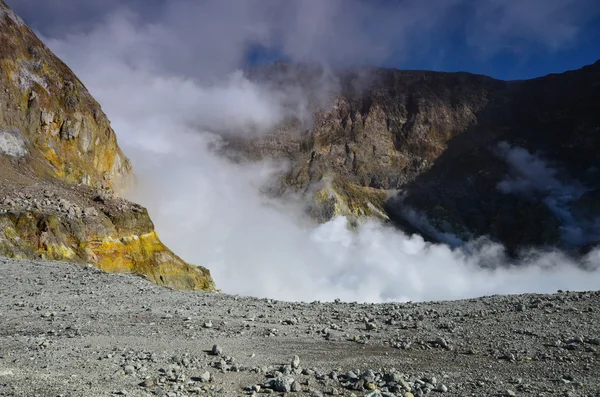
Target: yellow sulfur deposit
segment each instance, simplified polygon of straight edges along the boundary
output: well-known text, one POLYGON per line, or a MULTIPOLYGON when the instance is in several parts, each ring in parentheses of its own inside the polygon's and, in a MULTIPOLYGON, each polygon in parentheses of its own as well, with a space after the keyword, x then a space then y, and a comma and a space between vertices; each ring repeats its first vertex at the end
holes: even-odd
POLYGON ((4 142, 0 147, 0 255, 18 258, 42 258, 92 264, 108 272, 122 272, 139 274, 158 284, 180 289, 201 290, 214 290, 214 283, 207 269, 188 264, 172 252, 161 242, 145 209, 113 196, 111 192, 120 193, 134 181, 130 162, 118 146, 115 133, 100 106, 73 72, 45 46, 27 26, 0 0, 0 133, 4 142), (94 200, 95 190, 108 197, 94 200))

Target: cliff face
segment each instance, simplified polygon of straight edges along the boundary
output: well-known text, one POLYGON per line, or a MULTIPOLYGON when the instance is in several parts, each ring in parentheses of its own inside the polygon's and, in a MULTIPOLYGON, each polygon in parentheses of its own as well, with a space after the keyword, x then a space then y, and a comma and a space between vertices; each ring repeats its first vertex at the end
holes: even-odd
POLYGON ((4 2, 0 0, 0 170, 0 254, 24 258, 42 257, 91 263, 107 271, 139 273, 162 285, 188 289, 215 289, 210 274, 206 269, 187 264, 161 243, 145 209, 114 196, 112 192, 119 192, 133 182, 131 164, 118 146, 116 136, 100 106, 70 69, 51 52, 4 2))
MULTIPOLYGON (((285 158, 293 164, 290 171, 281 177, 278 194, 291 190, 305 192, 317 206, 310 211, 321 221, 339 213, 354 219, 369 215, 391 220, 412 231, 417 230, 435 240, 450 233, 464 241, 484 235, 504 243, 512 250, 527 246, 557 245, 566 247, 586 244, 565 237, 568 227, 576 227, 592 241, 600 211, 594 200, 599 185, 597 151, 600 146, 600 62, 579 70, 528 81, 504 82, 480 75, 380 69, 342 72, 336 76, 336 91, 332 102, 313 106, 314 123, 307 127, 297 120, 289 120, 262 139, 230 141, 229 149, 247 159, 268 157, 285 158), (536 164, 554 179, 546 188, 527 178, 533 177, 515 163, 515 153, 536 164), (551 202, 557 190, 570 188, 581 184, 578 194, 554 207, 551 202), (506 191, 507 181, 519 181, 530 184, 530 189, 506 191), (573 219, 569 220, 557 213, 565 209, 573 219), (579 225, 565 224, 572 220, 581 221, 579 225)), ((253 76, 267 81, 294 81, 294 66, 279 63, 253 76)), ((318 81, 322 77, 316 69, 312 77, 303 70, 296 79, 318 81)))
POLYGON ((70 183, 78 183, 101 188, 123 188, 131 176, 131 164, 118 147, 115 134, 100 106, 91 96, 80 81, 63 62, 52 54, 26 25, 0 0, 0 85, 0 102, 3 106, 0 115, 0 123, 4 134, 12 132, 15 142, 19 142, 28 153, 26 160, 34 171, 41 177, 53 176, 70 183))

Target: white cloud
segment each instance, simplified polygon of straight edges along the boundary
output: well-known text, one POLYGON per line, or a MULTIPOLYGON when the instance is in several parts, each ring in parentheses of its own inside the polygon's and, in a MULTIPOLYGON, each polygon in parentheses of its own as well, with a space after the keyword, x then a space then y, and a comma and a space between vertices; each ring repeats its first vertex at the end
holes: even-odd
MULTIPOLYGON (((134 18, 120 16, 85 33, 46 41, 79 75, 106 111, 125 151, 132 160, 141 185, 132 197, 147 206, 163 240, 185 259, 210 268, 218 286, 227 292, 294 300, 330 300, 336 298, 361 301, 448 299, 500 293, 534 292, 552 292, 558 289, 595 289, 600 279, 600 272, 586 272, 576 263, 561 253, 536 254, 516 266, 510 266, 501 246, 480 242, 470 244, 470 254, 442 245, 428 244, 419 236, 411 236, 373 221, 362 225, 356 232, 348 229, 343 218, 337 218, 323 225, 315 225, 293 204, 268 200, 258 190, 282 166, 275 163, 240 165, 229 163, 208 148, 219 140, 211 131, 229 127, 239 132, 266 128, 286 115, 279 102, 287 93, 258 86, 237 75, 213 70, 216 65, 227 65, 226 72, 241 58, 242 43, 248 38, 262 37, 262 18, 243 26, 229 35, 224 31, 247 12, 250 22, 257 18, 252 10, 235 10, 232 21, 219 19, 225 5, 212 2, 200 13, 197 5, 178 3, 186 11, 167 16, 176 27, 177 17, 182 17, 181 25, 207 23, 207 31, 200 37, 190 34, 187 41, 173 41, 173 59, 162 61, 162 46, 180 36, 167 25, 137 25, 134 18), (185 65, 172 66, 183 60, 185 65)), ((321 39, 310 32, 300 32, 309 42, 288 43, 290 54, 316 54, 329 46, 312 42, 321 39)), ((595 251, 589 259, 592 267, 600 262, 595 251)), ((329 17, 337 15, 335 10, 324 10, 329 17)), ((290 25, 294 34, 302 24, 290 25)), ((341 51, 338 59, 343 60, 349 53, 341 51)), ((329 28, 317 23, 316 30, 329 28)), ((340 42, 342 50, 348 44, 340 42)))
MULTIPOLYGON (((440 36, 450 34, 470 45, 476 55, 490 56, 508 50, 525 56, 531 52, 562 50, 586 38, 581 36, 590 22, 600 14, 595 0, 403 0, 399 1, 321 0, 284 1, 272 0, 237 1, 233 0, 85 0, 9 0, 12 6, 44 34, 62 38, 67 34, 89 32, 110 16, 128 14, 135 24, 145 28, 141 38, 148 43, 146 57, 152 58, 153 64, 164 72, 205 77, 221 72, 231 72, 244 63, 249 45, 260 45, 295 61, 316 61, 338 66, 357 65, 379 65, 391 59, 398 65, 407 60, 425 54, 439 54, 447 48, 439 48, 440 36)), ((128 34, 115 25, 107 33, 109 38, 118 34, 122 41, 128 34)), ((132 47, 130 59, 137 57, 140 50, 132 47)), ((105 45, 122 43, 106 39, 105 45)))
POLYGON ((564 242, 573 246, 579 246, 600 241, 600 218, 596 218, 585 212, 578 214, 574 209, 575 203, 589 190, 578 181, 570 178, 566 175, 560 176, 558 170, 550 166, 543 158, 520 147, 511 147, 507 142, 501 142, 498 147, 498 154, 504 158, 511 167, 513 176, 509 176, 497 184, 497 189, 506 194, 514 194, 530 196, 535 200, 541 200, 561 223, 561 232, 564 242))

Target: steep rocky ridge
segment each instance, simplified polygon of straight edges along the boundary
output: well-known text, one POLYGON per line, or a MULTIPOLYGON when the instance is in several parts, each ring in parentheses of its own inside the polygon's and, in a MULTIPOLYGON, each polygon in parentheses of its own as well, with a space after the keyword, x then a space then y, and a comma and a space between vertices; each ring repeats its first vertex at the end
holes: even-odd
POLYGON ((51 52, 4 2, 0 2, 0 254, 22 258, 47 258, 92 263, 107 271, 139 273, 159 284, 188 289, 215 289, 208 270, 187 264, 162 244, 145 209, 114 196, 133 182, 131 164, 118 146, 116 136, 100 106, 70 69, 51 52))
POLYGON ((498 149, 502 145, 527 151, 535 158, 544 159, 565 184, 581 183, 585 193, 567 203, 580 219, 591 220, 589 228, 597 228, 600 211, 597 198, 599 185, 597 151, 600 146, 600 62, 580 70, 524 81, 502 81, 474 74, 382 69, 343 71, 334 75, 332 102, 315 102, 324 73, 317 68, 310 70, 283 63, 272 65, 250 76, 278 85, 295 83, 308 88, 310 108, 314 115, 313 124, 309 126, 297 120, 289 120, 262 139, 231 141, 229 148, 246 160, 267 157, 286 158, 293 166, 282 178, 276 193, 292 190, 306 192, 318 205, 313 212, 321 221, 339 213, 355 219, 365 215, 375 215, 428 235, 435 240, 445 233, 464 241, 486 235, 505 244, 513 251, 526 246, 571 246, 584 244, 564 241, 565 221, 550 209, 546 199, 549 192, 543 189, 535 194, 506 194, 497 186, 514 171, 498 149))

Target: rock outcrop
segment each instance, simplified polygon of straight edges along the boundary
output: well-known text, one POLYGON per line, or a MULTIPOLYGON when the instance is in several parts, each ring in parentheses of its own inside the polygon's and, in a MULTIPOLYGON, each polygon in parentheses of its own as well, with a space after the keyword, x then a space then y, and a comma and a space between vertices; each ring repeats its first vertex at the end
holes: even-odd
POLYGON ((107 271, 138 273, 157 283, 175 288, 211 290, 215 287, 208 270, 187 264, 162 244, 145 209, 114 196, 113 192, 120 192, 133 182, 132 165, 118 146, 116 136, 100 106, 68 67, 50 51, 6 4, 0 1, 0 254, 22 258, 44 258, 91 263, 107 271))
POLYGON ((321 221, 339 213, 355 219, 368 214, 391 220, 402 226, 440 241, 440 236, 453 235, 454 243, 484 236, 505 244, 513 251, 528 246, 580 247, 600 239, 600 211, 597 200, 600 183, 597 152, 600 145, 600 62, 580 70, 524 81, 502 81, 474 74, 381 69, 340 72, 328 80, 333 93, 329 102, 317 101, 324 71, 281 63, 251 73, 251 77, 275 84, 297 84, 305 89, 314 118, 309 126, 297 119, 288 120, 262 139, 230 140, 229 150, 244 159, 283 158, 292 164, 275 191, 280 194, 289 190, 305 192, 318 207, 310 210, 321 221), (542 176, 520 168, 515 153, 555 181, 542 187, 533 180, 542 176), (555 204, 557 191, 580 185, 578 193, 555 204), (502 189, 508 180, 529 184, 530 189, 502 189))

